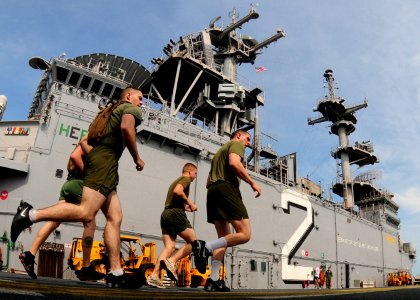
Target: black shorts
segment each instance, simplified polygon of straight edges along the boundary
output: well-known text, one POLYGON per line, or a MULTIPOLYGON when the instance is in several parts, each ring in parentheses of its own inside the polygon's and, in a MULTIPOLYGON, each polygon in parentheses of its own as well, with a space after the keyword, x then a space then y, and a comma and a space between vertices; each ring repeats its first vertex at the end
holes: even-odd
POLYGON ((166 234, 175 239, 177 235, 188 228, 192 228, 190 223, 184 210, 180 208, 169 208, 162 211, 160 222, 163 236, 166 234))
POLYGON ((246 208, 242 200, 241 194, 239 188, 232 185, 232 184, 225 182, 217 182, 209 186, 207 194, 207 220, 209 223, 213 223, 218 220, 236 220, 249 219, 248 213, 246 208))

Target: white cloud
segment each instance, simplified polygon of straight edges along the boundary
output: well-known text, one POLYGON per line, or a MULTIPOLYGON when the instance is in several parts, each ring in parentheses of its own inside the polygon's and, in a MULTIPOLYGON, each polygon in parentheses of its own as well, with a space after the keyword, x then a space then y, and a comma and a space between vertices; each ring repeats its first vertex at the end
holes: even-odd
POLYGON ((397 202, 407 210, 409 214, 416 214, 420 213, 420 188, 417 186, 412 186, 407 189, 401 194, 397 194, 395 195, 398 200, 397 202))

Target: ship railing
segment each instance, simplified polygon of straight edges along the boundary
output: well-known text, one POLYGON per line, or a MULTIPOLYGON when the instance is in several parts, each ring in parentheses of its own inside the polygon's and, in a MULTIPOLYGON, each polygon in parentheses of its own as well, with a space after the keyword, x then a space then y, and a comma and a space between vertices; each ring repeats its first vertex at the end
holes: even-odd
POLYGON ((392 199, 394 197, 393 194, 387 191, 383 190, 379 191, 381 192, 377 192, 375 191, 361 196, 360 200, 363 201, 375 200, 375 199, 379 198, 383 198, 389 202, 398 206, 392 199))
POLYGON ((396 216, 398 213, 398 208, 397 208, 393 205, 385 204, 385 206, 386 210, 395 214, 396 216))
POLYGON ((70 60, 59 57, 53 59, 59 61, 63 63, 75 66, 78 68, 91 72, 93 71, 97 74, 104 77, 108 78, 121 83, 125 85, 129 85, 129 83, 122 79, 125 75, 125 70, 111 66, 107 65, 102 65, 102 62, 93 58, 90 59, 88 67, 74 60, 70 60))
POLYGON ((201 51, 193 50, 192 48, 191 53, 188 54, 188 58, 196 62, 197 63, 202 65, 210 69, 215 72, 219 73, 220 75, 224 76, 223 71, 224 73, 224 68, 223 64, 219 64, 217 63, 213 60, 209 63, 204 60, 204 52, 200 50, 201 51))
MULTIPOLYGON (((270 178, 274 180, 282 183, 286 185, 290 186, 290 182, 288 181, 288 177, 287 170, 284 168, 287 167, 287 163, 283 156, 275 159, 270 159, 269 161, 262 163, 258 171, 258 173, 266 177, 270 178)), ((246 167, 251 170, 255 172, 255 168, 251 165, 247 164, 246 167)))
MULTIPOLYGON (((251 90, 257 87, 259 87, 258 84, 252 81, 246 77, 242 75, 238 74, 237 75, 237 80, 240 85, 248 89, 249 90, 251 90)), ((262 97, 265 98, 265 93, 266 92, 262 91, 262 97)))
MULTIPOLYGON (((213 59, 207 62, 205 58, 210 56, 204 52, 207 50, 203 48, 203 42, 201 38, 201 32, 198 33, 192 33, 188 35, 183 38, 184 41, 188 41, 189 47, 187 47, 187 57, 199 63, 205 65, 214 71, 218 72, 220 75, 224 76, 224 69, 223 64, 218 64, 213 59)), ((241 75, 236 74, 235 76, 238 84, 250 90, 258 86, 258 85, 247 78, 241 75)), ((239 49, 245 52, 250 50, 243 44, 243 48, 239 49)), ((211 55, 213 56, 216 50, 213 45, 213 52, 211 55)), ((179 49, 177 45, 175 49, 179 49)))
POLYGON ((357 148, 366 151, 370 153, 372 153, 374 152, 373 147, 373 143, 369 142, 360 142, 356 141, 354 145, 357 148))
MULTIPOLYGON (((356 181, 358 182, 369 183, 374 187, 375 187, 374 183, 372 179, 368 179, 361 177, 356 177, 355 180, 356 181)), ((342 177, 340 176, 341 177, 337 177, 336 182, 336 184, 343 184, 344 181, 342 177)))
POLYGON ((57 113, 60 114, 72 117, 76 117, 89 123, 93 121, 97 114, 97 112, 75 105, 70 104, 62 101, 56 101, 54 105, 54 108, 57 113))
POLYGON ((142 125, 149 127, 167 134, 174 137, 181 137, 185 139, 190 142, 193 142, 197 144, 200 144, 205 141, 215 144, 219 146, 223 144, 229 140, 217 134, 201 128, 194 124, 187 121, 184 121, 175 117, 172 117, 167 113, 146 106, 142 108, 144 114, 142 125))

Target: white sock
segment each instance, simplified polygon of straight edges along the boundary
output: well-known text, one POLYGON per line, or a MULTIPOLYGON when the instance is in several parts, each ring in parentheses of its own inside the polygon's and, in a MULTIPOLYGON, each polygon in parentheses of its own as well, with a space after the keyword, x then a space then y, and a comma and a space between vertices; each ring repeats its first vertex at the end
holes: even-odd
POLYGON ((31 221, 31 222, 35 223, 36 221, 36 209, 30 209, 28 214, 29 218, 31 221))
POLYGON ((115 276, 120 276, 124 274, 123 269, 120 268, 120 269, 112 271, 109 272, 111 273, 115 276))
POLYGON ((206 242, 205 246, 210 252, 214 252, 212 251, 219 248, 226 248, 227 244, 225 237, 222 237, 216 240, 206 242))
POLYGON ((222 262, 217 260, 212 260, 211 271, 211 273, 210 278, 214 281, 216 281, 220 279, 220 269, 222 262))

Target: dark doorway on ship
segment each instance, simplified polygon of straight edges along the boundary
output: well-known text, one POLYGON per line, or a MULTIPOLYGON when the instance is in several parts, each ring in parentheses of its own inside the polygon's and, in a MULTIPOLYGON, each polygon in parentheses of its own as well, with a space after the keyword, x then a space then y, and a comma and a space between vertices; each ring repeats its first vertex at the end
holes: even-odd
POLYGON ((350 267, 348 263, 346 263, 345 266, 345 288, 350 288, 350 267))

